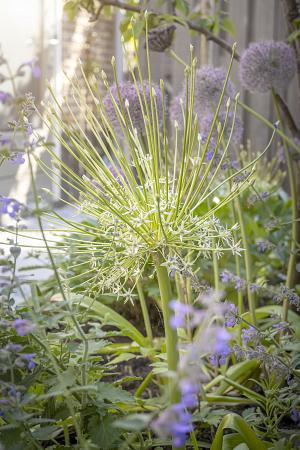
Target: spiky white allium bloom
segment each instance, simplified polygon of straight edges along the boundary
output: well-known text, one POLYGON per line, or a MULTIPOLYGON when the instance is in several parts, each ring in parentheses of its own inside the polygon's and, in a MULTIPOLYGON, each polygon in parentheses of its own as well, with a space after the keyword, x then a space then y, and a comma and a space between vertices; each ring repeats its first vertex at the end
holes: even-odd
MULTIPOLYGON (((216 109, 205 145, 198 134, 198 119, 194 112, 194 96, 196 64, 191 52, 191 62, 185 73, 189 94, 183 107, 184 121, 184 134, 179 139, 178 128, 174 123, 174 141, 167 137, 164 82, 160 82, 159 92, 153 87, 150 63, 148 67, 148 80, 142 79, 139 63, 137 67, 138 81, 132 69, 132 83, 130 87, 130 101, 122 93, 122 89, 116 77, 114 87, 110 88, 104 73, 102 77, 111 101, 108 109, 99 92, 99 80, 88 81, 83 70, 82 72, 90 97, 87 102, 77 83, 73 83, 73 94, 86 125, 83 130, 77 113, 69 107, 70 121, 62 121, 53 104, 48 105, 45 121, 52 133, 60 140, 66 151, 76 159, 86 174, 81 176, 69 167, 48 146, 48 151, 60 166, 63 179, 79 194, 79 199, 67 192, 75 206, 94 219, 94 223, 77 224, 69 220, 64 220, 79 237, 69 237, 69 242, 74 246, 86 265, 86 273, 90 273, 90 281, 99 291, 121 293, 128 279, 139 277, 148 261, 158 267, 172 255, 184 258, 189 252, 196 258, 208 257, 215 251, 218 256, 227 251, 234 254, 240 251, 239 242, 234 242, 231 228, 227 228, 216 216, 217 211, 249 185, 249 175, 241 177, 242 181, 236 182, 237 177, 232 176, 231 191, 222 201, 210 208, 208 200, 213 199, 218 189, 228 181, 215 183, 232 134, 227 135, 228 143, 218 164, 212 164, 218 151, 218 141, 209 162, 206 157, 219 112, 220 106, 216 109), (136 118, 131 116, 130 103, 140 110, 142 126, 135 127, 136 118)), ((226 90, 227 75, 220 99, 226 90)), ((224 136, 222 128, 219 132, 220 141, 224 136)), ((49 168, 41 161, 41 166, 49 172, 49 168)), ((111 61, 115 72, 115 60, 111 61)), ((229 113, 229 104, 225 109, 229 113)))

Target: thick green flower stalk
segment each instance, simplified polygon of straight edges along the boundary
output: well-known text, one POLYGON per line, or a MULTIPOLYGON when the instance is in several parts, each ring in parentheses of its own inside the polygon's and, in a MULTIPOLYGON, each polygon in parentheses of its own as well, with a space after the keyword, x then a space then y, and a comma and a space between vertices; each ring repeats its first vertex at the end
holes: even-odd
MULTIPOLYGON (((237 180, 236 175, 243 172, 247 167, 231 176, 232 187, 226 198, 211 208, 207 207, 219 188, 227 182, 227 178, 217 183, 217 176, 228 149, 233 131, 237 100, 232 107, 229 100, 226 106, 226 116, 222 125, 218 123, 218 115, 228 80, 231 64, 228 71, 225 82, 209 133, 204 145, 198 132, 198 119, 194 112, 194 87, 196 64, 191 47, 190 63, 185 69, 186 95, 182 105, 183 133, 179 132, 176 122, 172 124, 168 133, 164 82, 156 86, 152 81, 149 50, 147 45, 148 78, 144 81, 137 57, 137 71, 131 70, 132 83, 118 83, 114 57, 112 63, 115 75, 114 86, 109 86, 105 73, 101 73, 107 92, 103 99, 99 90, 100 79, 88 80, 82 69, 83 84, 89 93, 88 103, 82 93, 79 80, 72 82, 73 97, 77 105, 76 113, 67 103, 63 107, 68 110, 70 120, 62 120, 63 109, 52 92, 53 100, 48 104, 43 120, 68 153, 78 162, 85 174, 78 174, 54 153, 50 145, 45 144, 55 163, 59 167, 62 179, 77 192, 79 196, 74 196, 65 190, 70 199, 70 203, 94 220, 88 223, 79 224, 55 214, 68 228, 64 231, 76 232, 77 237, 68 236, 65 241, 73 246, 82 259, 82 272, 86 281, 81 283, 82 290, 91 286, 100 293, 113 293, 131 300, 132 293, 143 274, 146 264, 151 265, 157 278, 161 296, 161 307, 164 318, 168 370, 175 371, 178 362, 177 333, 169 325, 169 303, 172 297, 172 285, 167 263, 174 257, 182 259, 192 252, 194 260, 210 256, 213 251, 218 256, 227 251, 237 254, 241 251, 239 243, 234 241, 231 229, 222 225, 214 214, 250 184, 251 170, 237 180), (207 156, 212 135, 218 130, 213 155, 207 156), (230 133, 224 136, 229 111, 233 114, 230 133), (215 158, 221 144, 224 151, 221 159, 215 158)), ((47 166, 43 161, 39 161, 41 168, 56 182, 56 172, 47 166)), ((176 402, 177 392, 171 394, 171 402, 176 402)))

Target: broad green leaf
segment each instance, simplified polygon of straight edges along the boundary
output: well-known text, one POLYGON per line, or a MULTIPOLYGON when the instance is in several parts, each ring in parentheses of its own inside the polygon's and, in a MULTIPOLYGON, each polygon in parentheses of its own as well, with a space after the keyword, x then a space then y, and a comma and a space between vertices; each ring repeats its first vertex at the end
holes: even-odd
POLYGON ((110 450, 119 448, 118 442, 121 432, 113 425, 114 418, 106 416, 102 419, 98 416, 93 416, 89 421, 88 427, 90 436, 94 444, 96 444, 98 449, 105 450, 110 450))
POLYGON ((176 0, 175 5, 177 10, 183 14, 183 15, 187 16, 189 13, 189 6, 187 1, 185 0, 176 0))
POLYGON ((148 343, 147 339, 127 320, 108 306, 103 304, 96 299, 91 299, 87 297, 81 299, 80 305, 87 310, 88 315, 94 316, 95 314, 90 313, 96 313, 102 318, 106 318, 122 331, 124 335, 129 337, 136 342, 142 347, 147 347, 148 343))
POLYGON ((210 450, 223 450, 224 448, 223 444, 224 430, 229 429, 234 430, 237 434, 241 436, 242 440, 240 443, 246 444, 249 450, 265 450, 268 448, 266 444, 256 436, 256 432, 249 426, 243 418, 236 414, 232 413, 233 414, 229 414, 223 418, 218 428, 210 450))
POLYGON ((147 428, 152 418, 152 414, 145 414, 139 413, 141 414, 135 414, 129 415, 121 419, 115 421, 114 424, 117 428, 120 428, 127 431, 141 431, 147 428))
POLYGON ((36 429, 32 432, 32 436, 36 439, 41 441, 46 440, 54 439, 56 437, 63 431, 60 427, 56 426, 48 425, 50 426, 40 427, 36 429))
POLYGON ((227 17, 226 17, 222 19, 221 24, 221 29, 225 31, 233 36, 237 35, 236 34, 236 28, 234 22, 232 21, 227 17))
MULTIPOLYGON (((255 360, 247 360, 249 361, 244 361, 236 364, 230 367, 226 372, 226 377, 232 380, 242 384, 242 383, 250 378, 254 371, 258 366, 258 362, 255 360)), ((214 392, 215 394, 220 395, 224 394, 227 391, 231 389, 226 382, 222 381, 219 386, 214 392)))
POLYGON ((128 392, 124 390, 123 391, 120 387, 116 387, 110 384, 102 382, 101 382, 97 384, 97 392, 96 396, 98 401, 108 400, 111 403, 131 403, 135 401, 133 396, 128 392))

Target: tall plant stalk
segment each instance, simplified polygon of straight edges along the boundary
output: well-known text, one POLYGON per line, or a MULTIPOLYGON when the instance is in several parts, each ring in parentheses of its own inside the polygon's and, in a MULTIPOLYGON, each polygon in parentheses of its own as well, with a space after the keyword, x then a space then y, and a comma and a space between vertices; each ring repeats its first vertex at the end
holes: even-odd
POLYGON ((145 298, 141 281, 138 279, 136 285, 137 289, 141 308, 144 322, 147 336, 150 345, 154 344, 153 343, 153 336, 149 313, 145 298))
MULTIPOLYGON (((169 304, 172 298, 172 294, 171 285, 167 268, 161 265, 164 261, 160 255, 156 255, 154 263, 159 287, 161 302, 161 307, 163 315, 165 333, 167 360, 168 370, 171 372, 175 372, 177 368, 179 358, 178 345, 178 340, 177 331, 172 328, 170 324, 171 311, 169 304)), ((179 394, 178 390, 174 388, 173 380, 170 377, 169 386, 169 395, 171 405, 179 401, 179 394)))
MULTIPOLYGON (((292 209, 292 226, 291 235, 290 252, 287 270, 286 285, 288 289, 294 288, 296 275, 297 249, 300 231, 300 225, 299 221, 300 219, 298 201, 298 191, 295 173, 294 174, 293 163, 286 140, 282 140, 284 148, 290 192, 292 209)), ((282 130, 282 118, 275 91, 272 89, 272 96, 277 115, 280 122, 279 126, 282 130)), ((283 304, 283 321, 287 321, 288 317, 289 303, 287 298, 285 298, 283 304)))
POLYGON ((256 317, 256 302, 255 293, 251 289, 251 283, 253 282, 252 263, 249 245, 247 237, 246 226, 242 210, 240 199, 238 196, 234 201, 236 208, 240 227, 243 247, 244 249, 244 259, 246 275, 247 289, 247 295, 249 310, 251 318, 252 324, 256 325, 257 322, 256 317))

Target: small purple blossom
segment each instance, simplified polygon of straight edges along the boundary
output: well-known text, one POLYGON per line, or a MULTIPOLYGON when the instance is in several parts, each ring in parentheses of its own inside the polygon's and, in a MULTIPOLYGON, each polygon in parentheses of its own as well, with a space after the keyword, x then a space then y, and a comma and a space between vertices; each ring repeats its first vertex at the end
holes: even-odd
POLYGON ((180 302, 175 300, 171 300, 169 304, 170 308, 174 311, 174 315, 171 316, 170 320, 170 324, 173 329, 177 329, 178 328, 183 327, 186 325, 186 321, 189 315, 192 315, 194 312, 194 308, 191 306, 180 302))
POLYGON ((185 443, 188 435, 193 429, 191 421, 192 419, 192 415, 186 411, 185 405, 179 403, 169 407, 162 412, 157 419, 152 422, 151 426, 157 435, 164 439, 171 437, 174 447, 182 447, 185 443))
POLYGON ((230 272, 226 270, 225 270, 221 272, 220 276, 221 282, 225 283, 226 284, 230 282, 231 282, 232 278, 232 276, 231 272, 230 272))
POLYGON ((20 318, 15 320, 12 323, 12 325, 15 329, 18 336, 24 336, 30 333, 34 330, 34 324, 29 321, 29 320, 20 318))
POLYGON ((260 253, 264 253, 273 248, 274 246, 274 244, 269 241, 265 239, 263 239, 258 241, 257 242, 257 248, 259 252, 260 253))
POLYGON ((244 345, 248 345, 250 343, 257 344, 260 340, 260 335, 258 331, 252 326, 248 327, 250 328, 243 328, 242 333, 242 340, 244 344, 244 345))
POLYGON ((229 343, 229 342, 231 338, 231 334, 227 332, 224 328, 217 327, 216 330, 214 346, 212 353, 210 356, 210 360, 212 365, 219 365, 217 364, 223 365, 226 363, 226 359, 229 354, 231 353, 231 349, 229 343))
POLYGON ((16 152, 18 153, 14 153, 9 159, 12 163, 12 164, 16 165, 23 164, 25 162, 24 153, 22 152, 16 152))
POLYGON ((194 381, 193 379, 189 378, 183 378, 179 383, 179 387, 181 395, 181 403, 186 407, 196 407, 198 403, 198 399, 197 397, 199 390, 199 384, 194 381))
POLYGON ((0 92, 0 103, 5 104, 12 98, 11 94, 7 92, 1 91, 0 92))
POLYGON ((241 319, 238 314, 238 310, 236 306, 232 303, 229 304, 225 302, 225 303, 227 307, 225 314, 225 318, 224 325, 227 327, 233 327, 237 324, 241 322, 241 319))
POLYGON ((27 362, 27 366, 30 371, 34 369, 36 365, 36 361, 35 363, 34 358, 36 355, 36 353, 25 353, 20 355, 23 360, 27 362))
POLYGON ((3 214, 8 214, 11 218, 15 218, 19 212, 21 207, 21 205, 17 200, 10 198, 6 197, 2 197, 1 199, 0 197, 0 212, 3 214))
POLYGON ((266 92, 273 88, 278 89, 286 88, 295 74, 297 69, 297 65, 295 53, 292 47, 284 42, 266 41, 253 43, 246 49, 242 55, 239 66, 239 71, 240 77, 243 87, 253 92, 266 92))
POLYGON ((11 343, 10 343, 6 345, 5 349, 10 351, 19 352, 23 349, 23 346, 19 344, 11 343))
POLYGON ((300 415, 299 416, 299 411, 295 408, 293 408, 291 412, 291 415, 290 416, 293 422, 295 423, 299 423, 300 415))

